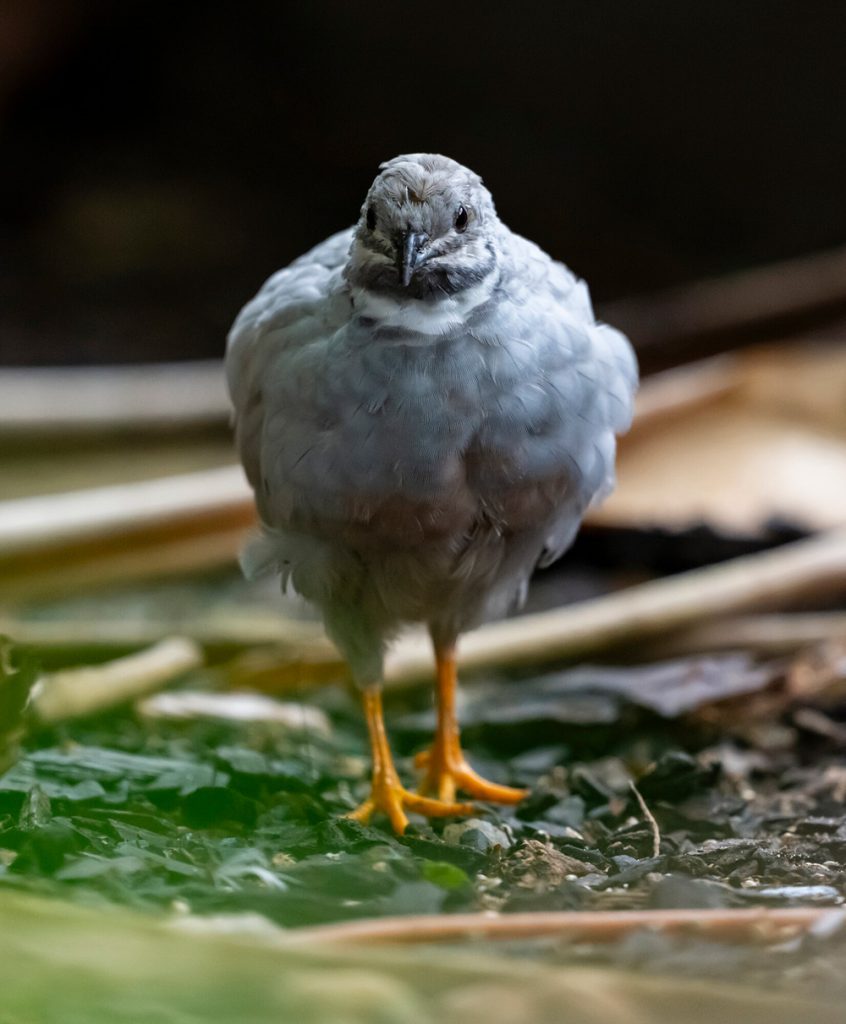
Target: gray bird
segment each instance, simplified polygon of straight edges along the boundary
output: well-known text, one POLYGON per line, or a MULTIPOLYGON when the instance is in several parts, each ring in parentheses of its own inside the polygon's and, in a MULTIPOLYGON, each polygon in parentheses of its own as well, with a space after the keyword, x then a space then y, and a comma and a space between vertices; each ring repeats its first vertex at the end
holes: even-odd
POLYGON ((503 615, 523 599, 533 568, 551 564, 571 545, 586 509, 609 493, 614 483, 615 434, 629 427, 638 368, 625 336, 595 319, 586 283, 499 221, 489 192, 475 173, 442 155, 412 154, 382 164, 354 227, 334 235, 272 276, 239 314, 228 337, 226 365, 241 458, 255 494, 264 534, 244 554, 248 575, 270 570, 320 609, 329 635, 346 658, 363 696, 373 760, 371 795, 351 816, 363 822, 384 811, 396 832, 405 831, 408 811, 434 816, 469 813, 473 804, 456 802, 456 791, 481 800, 516 803, 525 791, 490 783, 472 771, 461 750, 455 705, 455 645, 460 634, 486 619, 503 615), (416 760, 424 775, 419 794, 400 783, 385 733, 381 700, 384 650, 399 626, 424 622, 435 646, 438 692, 437 729, 433 745, 416 760))

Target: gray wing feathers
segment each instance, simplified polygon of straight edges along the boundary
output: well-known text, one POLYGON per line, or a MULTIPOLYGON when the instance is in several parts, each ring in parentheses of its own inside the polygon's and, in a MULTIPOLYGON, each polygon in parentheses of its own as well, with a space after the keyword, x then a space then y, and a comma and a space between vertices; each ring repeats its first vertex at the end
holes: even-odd
POLYGON ((514 272, 504 284, 509 301, 500 305, 491 332, 510 343, 503 350, 509 359, 495 373, 504 373, 506 398, 487 411, 482 440, 490 452, 491 491, 503 491, 505 482, 497 473, 497 466, 519 463, 520 486, 529 492, 533 482, 547 481, 550 507, 539 564, 551 564, 570 546, 586 509, 606 497, 614 487, 615 436, 630 427, 638 374, 634 355, 628 340, 620 332, 595 320, 587 286, 562 264, 551 261, 540 249, 518 236, 511 236, 514 272))
POLYGON ((262 386, 273 381, 275 366, 282 354, 320 335, 326 328, 326 320, 332 308, 328 302, 332 282, 345 262, 352 237, 352 228, 331 237, 269 278, 254 298, 241 310, 227 338, 226 371, 229 390, 234 407, 236 440, 247 475, 261 503, 263 435, 268 411, 262 386))

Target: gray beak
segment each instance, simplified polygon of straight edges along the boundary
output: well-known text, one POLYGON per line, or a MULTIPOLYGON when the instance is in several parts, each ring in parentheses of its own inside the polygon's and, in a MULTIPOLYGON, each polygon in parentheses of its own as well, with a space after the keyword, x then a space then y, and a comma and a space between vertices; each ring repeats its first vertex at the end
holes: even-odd
POLYGON ((425 260, 424 247, 430 236, 423 232, 418 233, 408 230, 401 235, 398 254, 399 258, 399 275, 403 287, 408 287, 416 269, 425 260))

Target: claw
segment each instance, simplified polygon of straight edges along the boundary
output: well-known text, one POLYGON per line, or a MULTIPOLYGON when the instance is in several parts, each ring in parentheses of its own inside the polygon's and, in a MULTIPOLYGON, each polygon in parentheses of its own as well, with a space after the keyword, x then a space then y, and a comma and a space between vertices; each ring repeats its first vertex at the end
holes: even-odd
POLYGON ((473 804, 433 799, 410 791, 403 787, 395 773, 374 774, 370 796, 346 817, 367 825, 375 812, 382 812, 387 816, 394 831, 398 834, 403 834, 408 824, 406 810, 429 817, 443 817, 472 814, 474 810, 473 804))
POLYGON ((373 761, 372 783, 370 797, 346 816, 363 824, 367 824, 376 812, 384 813, 389 819, 396 834, 403 834, 409 822, 405 810, 431 817, 442 817, 473 814, 474 810, 473 804, 432 799, 412 792, 403 787, 395 768, 385 732, 382 711, 381 694, 378 689, 370 689, 363 694, 365 712, 370 736, 373 761))
POLYGON ((485 779, 471 768, 458 744, 450 744, 445 748, 436 742, 432 748, 416 755, 414 764, 425 772, 418 791, 423 795, 434 791, 442 801, 453 800, 458 789, 476 799, 489 802, 508 804, 517 803, 528 795, 528 790, 511 787, 491 782, 485 779))
POLYGON ((431 748, 418 754, 415 759, 415 765, 425 771, 419 790, 423 794, 435 792, 442 801, 453 801, 457 790, 462 790, 473 798, 494 803, 515 804, 528 795, 528 791, 490 782, 479 775, 469 765, 461 748, 456 710, 456 696, 457 678, 454 646, 441 647, 436 644, 438 711, 436 735, 431 748))

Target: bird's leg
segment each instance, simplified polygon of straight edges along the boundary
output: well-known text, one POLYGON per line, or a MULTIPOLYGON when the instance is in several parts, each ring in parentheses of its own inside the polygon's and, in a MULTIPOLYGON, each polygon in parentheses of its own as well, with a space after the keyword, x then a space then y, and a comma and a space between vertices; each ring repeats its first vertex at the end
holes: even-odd
POLYGON ((459 727, 456 712, 457 675, 454 645, 442 646, 435 644, 437 674, 437 724, 435 738, 430 749, 417 755, 414 763, 425 770, 420 789, 421 794, 434 793, 443 801, 452 801, 458 789, 477 799, 499 803, 516 803, 527 795, 527 791, 490 782, 477 774, 469 765, 461 748, 459 727))
POLYGON ((392 758, 383 718, 381 688, 375 687, 364 690, 363 700, 369 735, 373 763, 371 793, 367 800, 347 816, 366 825, 375 812, 381 812, 387 815, 395 832, 402 835, 409 822, 405 810, 431 817, 441 817, 473 813, 473 804, 432 799, 409 791, 402 786, 392 758))

